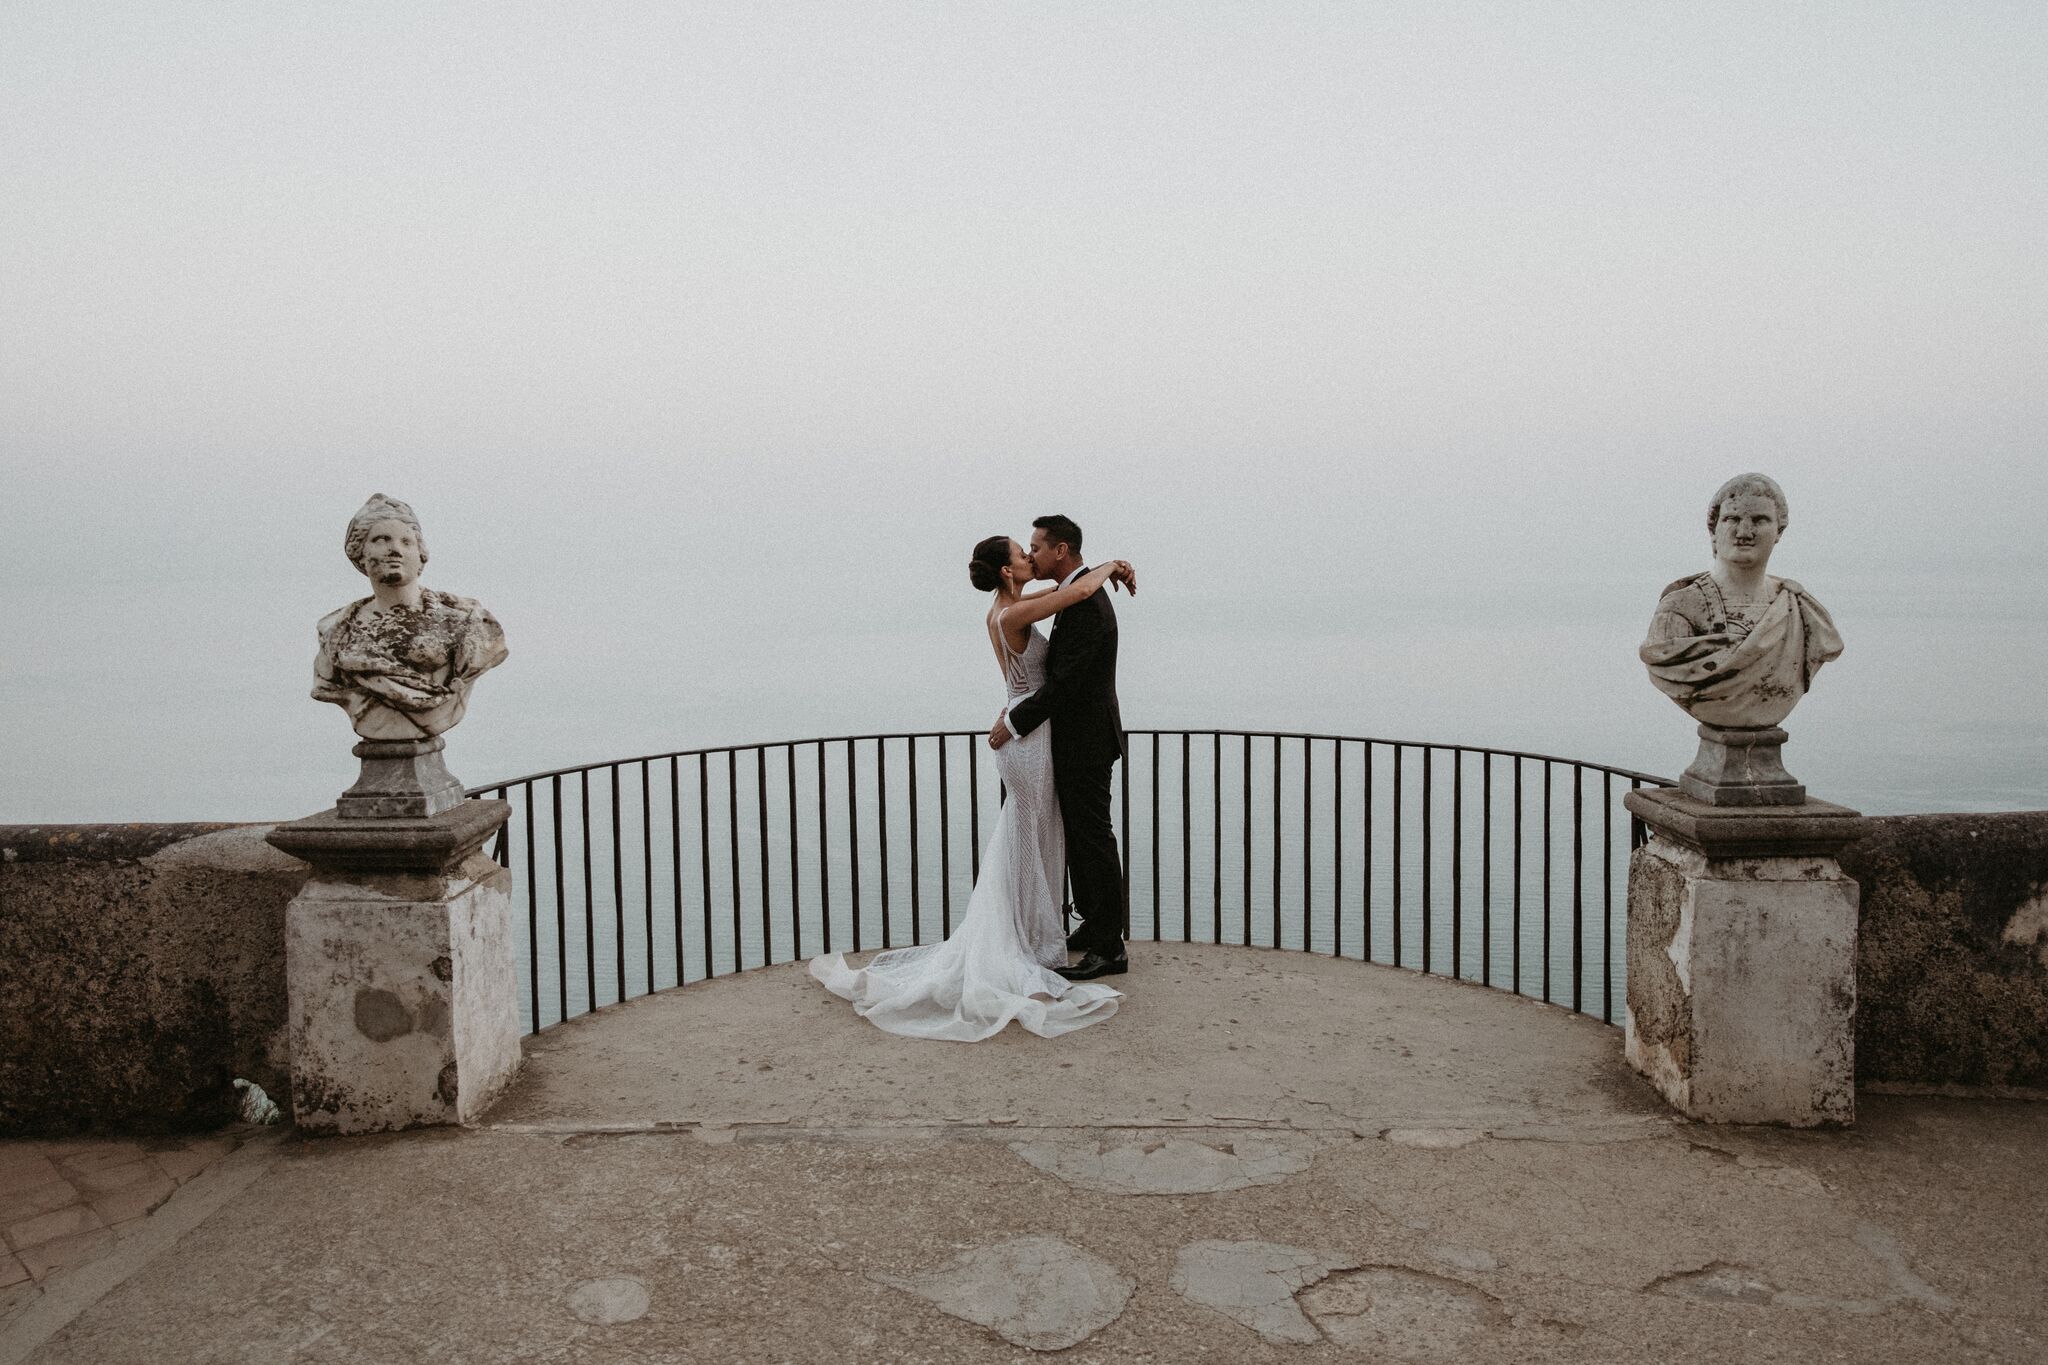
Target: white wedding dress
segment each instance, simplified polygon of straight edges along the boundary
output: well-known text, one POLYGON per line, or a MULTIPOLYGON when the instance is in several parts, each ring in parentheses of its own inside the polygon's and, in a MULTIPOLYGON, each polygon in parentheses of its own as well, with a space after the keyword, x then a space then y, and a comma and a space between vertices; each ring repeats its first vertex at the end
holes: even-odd
MULTIPOLYGON (((968 1041, 990 1038, 1013 1020, 1034 1034, 1050 1038, 1098 1022, 1114 1013, 1122 993, 1097 983, 1069 983, 1050 968, 1067 962, 1060 893, 1064 880, 1064 835, 1052 774, 1049 721, 1024 737, 1011 739, 995 752, 995 765, 1007 791, 964 916, 943 943, 881 951, 863 967, 849 966, 843 953, 812 958, 808 969, 828 990, 851 1001, 859 1014, 885 1030, 908 1037, 968 1041)), ((1043 682, 1048 642, 1034 627, 1023 653, 1012 652, 998 630, 1008 691, 1006 710, 1032 694, 1043 682)))

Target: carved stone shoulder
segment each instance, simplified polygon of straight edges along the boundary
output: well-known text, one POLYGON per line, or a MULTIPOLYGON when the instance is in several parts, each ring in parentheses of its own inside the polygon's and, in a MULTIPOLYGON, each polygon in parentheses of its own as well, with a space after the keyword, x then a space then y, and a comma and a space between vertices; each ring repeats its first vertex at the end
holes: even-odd
POLYGON ((319 639, 326 640, 339 625, 366 602, 371 599, 365 598, 352 602, 334 610, 320 618, 316 626, 316 634, 319 639))
POLYGON ((1690 633, 1703 634, 1713 620, 1712 605, 1704 585, 1709 575, 1702 573, 1671 582, 1661 593, 1653 617, 1650 633, 1650 639, 1670 638, 1690 633))
POLYGON ((1664 587, 1660 593, 1660 601, 1683 589, 1692 588, 1704 597, 1704 593, 1700 586, 1701 580, 1707 577, 1703 572, 1676 580, 1664 587))

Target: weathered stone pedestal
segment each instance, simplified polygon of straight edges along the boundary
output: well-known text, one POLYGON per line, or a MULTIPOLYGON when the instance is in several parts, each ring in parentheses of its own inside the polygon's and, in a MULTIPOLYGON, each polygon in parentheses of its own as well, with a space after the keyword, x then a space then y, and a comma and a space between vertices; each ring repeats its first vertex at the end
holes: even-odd
POLYGON ((1861 836, 1864 821, 1856 812, 1821 801, 1787 805, 1711 805, 1676 790, 1642 790, 1627 794, 1626 806, 1649 826, 1651 840, 1632 855, 1628 891, 1627 1059, 1683 1114, 1705 1121, 1795 1126, 1846 1125, 1854 1121, 1854 1016, 1858 886, 1841 872, 1835 854, 1861 836))
POLYGON ((1807 802, 1806 789, 1784 769, 1780 752, 1788 737, 1785 730, 1777 726, 1732 727, 1701 723, 1698 728, 1700 746, 1694 761, 1680 777, 1680 792, 1710 806, 1801 806, 1807 802))
POLYGON ((277 827, 270 843, 315 865, 314 875, 285 911, 294 1122, 314 1134, 353 1134, 474 1121, 513 1077, 521 1061, 509 874, 479 850, 510 814, 504 801, 465 801, 450 811, 424 818, 350 819, 332 811, 277 827))
POLYGON ((336 813, 341 819, 428 818, 454 809, 465 800, 465 788, 445 767, 443 737, 416 740, 361 740, 351 751, 362 761, 358 781, 337 799, 336 813))

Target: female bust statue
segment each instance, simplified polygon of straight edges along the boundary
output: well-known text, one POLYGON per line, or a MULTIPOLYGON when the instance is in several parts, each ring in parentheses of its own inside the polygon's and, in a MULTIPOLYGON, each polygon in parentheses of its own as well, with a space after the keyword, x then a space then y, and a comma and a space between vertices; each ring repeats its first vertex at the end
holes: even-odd
POLYGON ((350 521, 343 546, 351 563, 371 580, 373 594, 331 613, 319 622, 313 698, 343 706, 358 735, 369 741, 425 740, 441 734, 461 721, 473 681, 508 657, 499 622, 475 600, 422 587, 418 578, 428 556, 417 518, 408 504, 375 493, 350 521))
POLYGON ((1841 655, 1843 644, 1826 610, 1795 581, 1770 577, 1765 571, 1773 548, 1789 523, 1783 490, 1767 476, 1753 473, 1733 477, 1715 493, 1706 517, 1716 562, 1712 569, 1666 586, 1639 652, 1654 685, 1700 722, 1719 727, 1749 729, 1779 725, 1806 693, 1818 668, 1841 655))

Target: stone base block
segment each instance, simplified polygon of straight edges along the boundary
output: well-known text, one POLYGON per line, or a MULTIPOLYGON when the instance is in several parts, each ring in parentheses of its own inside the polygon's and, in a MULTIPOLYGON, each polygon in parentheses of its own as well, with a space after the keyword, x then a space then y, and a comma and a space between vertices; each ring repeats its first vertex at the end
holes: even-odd
POLYGON ((487 858, 475 855, 457 869, 441 875, 316 875, 286 911, 286 969, 291 1011, 292 1102, 295 1124, 310 1134, 353 1134, 474 1121, 513 1078, 521 1061, 509 873, 487 858))
POLYGON ((1798 806, 1807 803, 1806 789, 1784 769, 1780 752, 1788 734, 1777 726, 1740 728, 1699 724, 1700 745, 1694 761, 1680 777, 1680 791, 1709 806, 1798 806))
POLYGON ((1863 823, 1853 812, 1825 805, 1803 816, 1798 808, 1774 808, 1765 820, 1702 821, 1689 798, 1666 792, 1630 793, 1629 806, 1651 826, 1652 839, 1632 855, 1629 889, 1626 1059, 1682 1113, 1705 1121, 1795 1126, 1846 1125, 1854 1121, 1854 1016, 1858 886, 1842 872, 1833 854, 1863 823))
POLYGON ((362 740, 351 750, 361 761, 359 780, 336 800, 336 814, 343 819, 431 818, 458 807, 465 799, 465 788, 445 767, 445 739, 437 736, 428 739, 394 741, 362 740))

